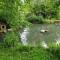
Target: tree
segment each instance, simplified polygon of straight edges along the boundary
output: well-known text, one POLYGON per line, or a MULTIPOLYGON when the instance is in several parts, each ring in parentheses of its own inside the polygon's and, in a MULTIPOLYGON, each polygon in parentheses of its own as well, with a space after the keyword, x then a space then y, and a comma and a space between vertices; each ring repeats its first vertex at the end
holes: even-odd
POLYGON ((26 0, 22 5, 22 1, 20 0, 0 0, 0 21, 3 20, 1 21, 6 21, 7 25, 8 23, 11 29, 12 27, 13 31, 11 32, 7 32, 5 36, 4 41, 5 45, 11 46, 12 45, 16 45, 13 43, 17 43, 17 40, 19 43, 19 39, 20 37, 17 32, 19 29, 25 27, 27 25, 29 25, 27 20, 26 19, 26 15, 28 11, 29 13, 29 5, 28 0, 26 0))
POLYGON ((32 5, 32 8, 31 13, 32 13, 38 16, 41 15, 45 18, 56 18, 57 14, 58 16, 57 11, 60 1, 58 0, 48 0, 50 1, 46 0, 37 0, 39 1, 36 0, 31 1, 34 2, 30 5, 32 5))
MULTIPOLYGON (((19 35, 15 32, 20 28, 21 28, 21 26, 25 25, 24 22, 25 24, 25 20, 23 19, 26 19, 22 17, 22 12, 23 12, 21 8, 22 6, 22 4, 20 0, 0 0, 0 22, 2 20, 3 23, 4 19, 8 25, 9 23, 10 28, 14 29, 13 30, 13 31, 9 33, 10 32, 7 32, 4 39, 4 43, 8 45, 11 45, 11 43, 12 43, 16 42, 17 43, 16 41, 19 41, 19 37, 16 37, 19 35)), ((15 44, 12 44, 12 46, 13 45, 15 44)))

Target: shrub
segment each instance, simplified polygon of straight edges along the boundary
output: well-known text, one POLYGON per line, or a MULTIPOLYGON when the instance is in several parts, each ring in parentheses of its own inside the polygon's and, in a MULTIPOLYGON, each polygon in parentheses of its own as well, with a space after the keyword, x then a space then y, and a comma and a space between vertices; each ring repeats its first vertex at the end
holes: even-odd
POLYGON ((59 60, 60 60, 60 48, 51 48, 47 51, 50 53, 54 56, 59 60))
POLYGON ((19 39, 18 34, 17 36, 15 32, 9 32, 7 33, 6 34, 4 39, 4 43, 5 45, 3 46, 8 47, 12 47, 16 46, 19 41, 19 39))
POLYGON ((34 23, 43 23, 43 19, 44 20, 42 16, 30 15, 32 16, 28 16, 27 19, 29 22, 34 23))

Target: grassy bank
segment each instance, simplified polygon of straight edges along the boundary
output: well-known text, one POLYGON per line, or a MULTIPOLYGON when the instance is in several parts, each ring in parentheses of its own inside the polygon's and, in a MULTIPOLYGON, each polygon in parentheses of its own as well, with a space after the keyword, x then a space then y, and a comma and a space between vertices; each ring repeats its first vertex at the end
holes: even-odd
POLYGON ((52 19, 47 19, 42 21, 45 23, 51 24, 60 23, 60 20, 52 19))
POLYGON ((40 47, 31 47, 25 46, 21 46, 21 47, 17 49, 15 48, 0 48, 0 60, 58 60, 58 58, 54 55, 55 54, 51 52, 53 51, 49 49, 47 50, 40 47))
POLYGON ((31 22, 33 24, 51 24, 60 23, 60 20, 54 19, 55 18, 50 19, 46 19, 42 18, 38 19, 40 18, 34 18, 36 19, 32 19, 28 21, 31 22))

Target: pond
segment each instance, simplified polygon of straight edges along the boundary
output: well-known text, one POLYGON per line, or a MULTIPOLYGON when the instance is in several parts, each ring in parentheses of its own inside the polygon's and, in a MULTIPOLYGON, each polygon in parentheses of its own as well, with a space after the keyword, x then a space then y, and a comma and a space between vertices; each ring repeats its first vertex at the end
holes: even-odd
POLYGON ((23 32, 21 34, 21 41, 24 45, 28 45, 26 44, 31 45, 38 45, 45 44, 46 47, 48 45, 46 44, 52 43, 50 44, 54 43, 59 44, 60 42, 60 25, 58 24, 34 24, 30 27, 24 28, 23 32), (39 32, 43 29, 46 30, 48 30, 48 32, 43 33, 39 32), (22 39, 22 37, 23 37, 23 38, 22 39), (24 41, 24 42, 23 43, 23 41, 24 41))

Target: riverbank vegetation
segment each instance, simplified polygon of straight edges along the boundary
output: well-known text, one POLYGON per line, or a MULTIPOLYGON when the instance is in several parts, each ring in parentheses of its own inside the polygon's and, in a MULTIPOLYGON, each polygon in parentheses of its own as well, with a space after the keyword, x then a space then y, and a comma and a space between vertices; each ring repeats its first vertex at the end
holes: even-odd
MULTIPOLYGON (((0 23, 1 21, 6 23, 8 27, 8 24, 10 29, 11 27, 12 31, 4 33, 2 34, 4 35, 2 41, 1 43, 0 41, 0 59, 3 60, 59 60, 60 58, 60 45, 57 46, 57 47, 53 45, 54 46, 47 48, 49 49, 44 49, 44 48, 40 46, 34 47, 36 46, 23 46, 21 42, 21 39, 19 33, 20 30, 27 26, 30 26, 32 24, 38 24, 49 23, 47 24, 53 23, 51 24, 59 23, 60 21, 60 0, 0 0, 0 23)), ((1 32, 0 34, 1 36, 1 32)))
POLYGON ((60 20, 60 7, 59 9, 60 5, 60 3, 59 5, 60 1, 58 0, 59 1, 55 0, 48 0, 50 1, 46 0, 38 0, 40 1, 34 0, 33 4, 30 5, 32 6, 31 9, 30 13, 27 14, 28 20, 29 21, 33 23, 37 21, 38 21, 38 23, 41 23, 45 21, 45 19, 49 20, 47 19, 54 20, 60 20), (40 21, 41 21, 42 22, 40 22, 40 21))
POLYGON ((13 48, 1 48, 0 51, 0 59, 3 60, 59 60, 60 56, 60 51, 59 53, 60 49, 60 48, 55 48, 45 49, 41 47, 37 47, 25 46, 20 46, 19 49, 13 48))

